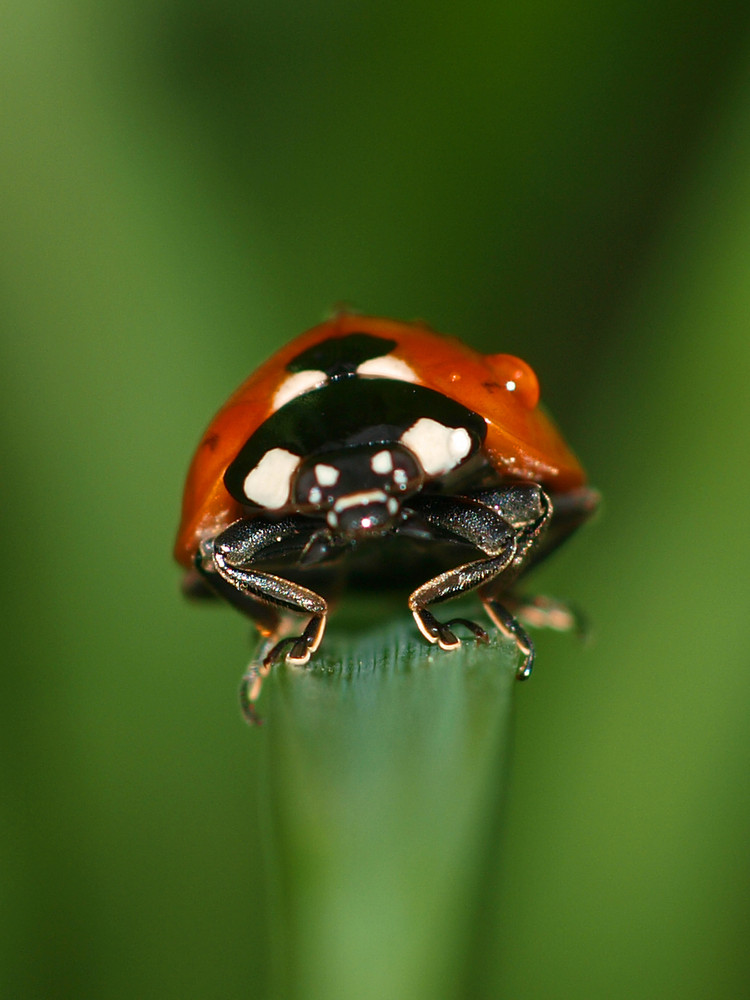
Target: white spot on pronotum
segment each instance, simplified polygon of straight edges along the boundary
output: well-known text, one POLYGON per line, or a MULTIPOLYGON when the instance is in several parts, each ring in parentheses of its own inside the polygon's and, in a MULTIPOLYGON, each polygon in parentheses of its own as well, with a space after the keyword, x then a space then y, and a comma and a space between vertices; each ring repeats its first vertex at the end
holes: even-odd
POLYGON ((385 355, 364 361, 357 368, 357 374, 364 376, 374 376, 409 382, 417 382, 416 374, 407 363, 391 355, 385 355))
POLYGON ((381 475, 386 475, 393 471, 393 462, 391 453, 387 450, 382 450, 373 456, 370 463, 372 471, 381 475))
POLYGON ((321 489, 317 486, 313 486, 309 491, 308 496, 309 502, 315 504, 319 503, 322 499, 322 493, 321 489))
POLYGON ((314 472, 318 483, 322 486, 331 486, 335 485, 339 478, 341 472, 336 467, 321 463, 317 463, 314 468, 314 472))
POLYGON ((290 374, 279 387, 274 396, 272 403, 272 411, 274 412, 291 400, 324 384, 328 380, 325 372, 318 370, 306 370, 290 374))
POLYGON ((419 460, 425 473, 431 476, 441 475, 456 467, 471 451, 471 437, 465 428, 454 428, 448 427, 430 418, 420 418, 401 437, 402 443, 412 451, 419 460))
POLYGON ((402 488, 404 488, 408 482, 408 474, 404 469, 400 469, 396 468, 393 473, 393 479, 395 484, 402 488))
POLYGON ((387 509, 389 513, 393 516, 398 512, 400 506, 398 500, 394 497, 389 497, 387 501, 387 509))
POLYGON ((271 509, 278 509, 288 502, 291 488, 291 479, 302 458, 282 448, 274 448, 269 450, 245 478, 243 485, 244 492, 248 499, 264 507, 271 509))

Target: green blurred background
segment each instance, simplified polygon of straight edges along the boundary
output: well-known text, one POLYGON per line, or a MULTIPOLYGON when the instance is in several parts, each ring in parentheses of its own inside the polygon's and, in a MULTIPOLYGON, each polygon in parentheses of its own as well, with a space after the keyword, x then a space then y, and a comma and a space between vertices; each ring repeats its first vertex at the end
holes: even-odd
POLYGON ((236 384, 270 351, 344 299, 372 313, 424 319, 485 349, 521 354, 538 371, 546 400, 606 497, 603 515, 539 574, 541 589, 576 599, 595 623, 595 642, 583 650, 567 637, 539 636, 536 678, 516 691, 514 754, 484 989, 486 998, 740 997, 750 990, 748 543, 750 320, 750 8, 744 2, 425 3, 148 0, 126 4, 14 0, 0 12, 0 342, 5 560, 3 609, 0 995, 10 997, 265 997, 266 920, 255 783, 261 736, 239 722, 234 687, 246 654, 246 625, 230 612, 183 605, 170 555, 185 467, 206 422, 236 384))

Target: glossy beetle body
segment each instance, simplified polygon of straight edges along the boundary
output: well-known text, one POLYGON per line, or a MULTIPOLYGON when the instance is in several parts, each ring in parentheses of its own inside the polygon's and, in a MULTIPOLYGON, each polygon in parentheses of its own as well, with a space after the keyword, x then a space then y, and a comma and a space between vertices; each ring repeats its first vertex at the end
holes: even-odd
POLYGON ((518 575, 571 533, 596 508, 597 494, 587 487, 582 467, 538 402, 538 379, 526 363, 508 354, 483 355, 453 338, 440 336, 422 325, 342 313, 290 342, 245 381, 214 418, 200 443, 188 474, 175 553, 193 591, 198 580, 251 616, 268 640, 261 663, 252 666, 246 696, 249 716, 259 687, 253 680, 279 659, 305 664, 322 639, 328 612, 327 601, 304 581, 339 576, 348 566, 378 566, 366 551, 388 544, 389 563, 403 551, 405 578, 426 552, 440 552, 435 575, 413 591, 408 604, 425 639, 449 650, 460 644, 450 625, 465 625, 478 639, 487 639, 483 628, 464 620, 439 623, 427 606, 476 589, 494 624, 515 637, 523 656, 518 676, 529 676, 534 648, 509 605, 519 606, 508 590, 518 575), (283 638, 294 612, 309 616, 302 634, 283 638))

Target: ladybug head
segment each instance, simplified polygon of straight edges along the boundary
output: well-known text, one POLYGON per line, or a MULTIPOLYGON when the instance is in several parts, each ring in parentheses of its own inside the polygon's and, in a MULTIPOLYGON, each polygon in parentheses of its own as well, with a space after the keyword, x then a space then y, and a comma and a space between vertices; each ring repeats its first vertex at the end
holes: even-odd
POLYGON ((325 514, 328 527, 340 536, 353 539, 386 531, 399 519, 402 500, 420 488, 423 480, 422 468, 413 454, 399 443, 382 443, 357 445, 320 453, 303 461, 298 469, 293 488, 293 503, 301 508, 311 507, 325 514))

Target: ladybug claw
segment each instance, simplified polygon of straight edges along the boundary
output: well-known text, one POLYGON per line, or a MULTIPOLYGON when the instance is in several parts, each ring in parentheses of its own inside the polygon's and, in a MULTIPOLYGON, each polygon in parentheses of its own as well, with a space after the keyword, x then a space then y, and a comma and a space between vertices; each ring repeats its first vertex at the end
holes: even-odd
POLYGON ((316 615, 310 619, 302 635, 286 639, 279 646, 291 644, 291 649, 286 655, 287 662, 294 665, 301 666, 309 662, 311 654, 317 650, 323 637, 326 621, 325 617, 316 615))
POLYGON ((516 680, 524 680, 528 679, 532 672, 535 658, 535 649, 533 643, 525 632, 520 635, 515 635, 516 641, 521 657, 516 673, 516 680))
POLYGON ((461 625, 470 631, 479 643, 486 644, 489 642, 489 637, 486 631, 479 625, 469 620, 461 618, 455 618, 444 624, 449 627, 457 625, 461 625))
POLYGON ((448 650, 456 649, 461 645, 461 641, 452 630, 453 626, 460 625, 466 628, 471 632, 478 642, 488 643, 489 639, 485 630, 475 623, 469 620, 461 618, 456 618, 444 623, 440 622, 425 608, 413 609, 415 620, 425 638, 432 643, 437 643, 441 649, 448 650))
POLYGON ((274 645, 268 653, 264 657, 262 663, 264 668, 268 669, 275 663, 285 658, 285 650, 290 644, 295 644, 299 641, 297 637, 286 637, 274 645))
POLYGON ((246 722, 252 726, 262 725, 264 721, 257 711, 256 704, 260 696, 263 683, 273 665, 283 659, 295 665, 304 665, 310 659, 310 645, 305 635, 297 637, 287 637, 276 643, 262 659, 260 666, 254 663, 249 667, 240 682, 239 697, 241 712, 246 722), (285 651, 291 644, 291 648, 285 656, 285 651))
POLYGON ((458 648, 461 644, 460 640, 446 625, 439 624, 436 631, 437 641, 441 649, 446 650, 450 650, 458 648))
POLYGON ((249 725, 258 726, 262 725, 264 720, 257 712, 256 703, 260 695, 263 682, 270 668, 264 664, 259 667, 252 665, 241 679, 239 691, 240 708, 244 719, 249 725))
POLYGON ((286 661, 293 665, 302 666, 308 663, 311 655, 311 649, 304 636, 297 638, 292 647, 286 656, 286 661))
POLYGON ((311 655, 318 647, 322 638, 326 621, 325 616, 316 615, 311 618, 302 634, 298 636, 285 636, 268 649, 268 644, 262 647, 260 665, 252 663, 241 680, 239 693, 240 705, 243 716, 250 725, 261 725, 263 720, 256 711, 256 703, 260 695, 263 682, 274 664, 284 660, 294 666, 303 666, 308 663, 311 655), (269 651, 263 655, 263 647, 269 651))

